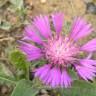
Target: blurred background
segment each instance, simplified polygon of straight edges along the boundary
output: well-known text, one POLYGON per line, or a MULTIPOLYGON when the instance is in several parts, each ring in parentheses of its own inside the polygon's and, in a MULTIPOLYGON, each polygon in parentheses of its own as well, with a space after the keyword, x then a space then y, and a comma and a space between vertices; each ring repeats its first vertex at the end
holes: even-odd
MULTIPOLYGON (((32 19, 36 16, 42 14, 48 15, 50 18, 50 14, 61 11, 62 12, 64 12, 65 16, 65 21, 68 22, 64 25, 67 29, 67 25, 71 23, 73 18, 77 16, 80 16, 84 18, 90 23, 91 23, 94 29, 94 30, 93 34, 92 34, 86 38, 82 41, 83 40, 79 41, 82 43, 95 37, 96 37, 96 0, 0 0, 0 73, 3 77, 6 73, 8 77, 10 74, 11 76, 15 74, 15 70, 14 66, 11 66, 11 63, 8 56, 9 56, 10 52, 15 49, 18 48, 18 44, 17 40, 21 39, 22 37, 24 26, 32 19)), ((14 86, 11 85, 13 84, 7 84, 1 80, 2 79, 0 76, 0 96, 10 96, 10 95, 12 91, 14 86)), ((43 90, 41 95, 37 95, 39 96, 64 96, 57 93, 53 91, 52 90, 51 95, 48 94, 51 92, 44 90, 43 90)), ((75 96, 81 96, 80 94, 78 95, 72 95, 75 96)), ((92 96, 96 96, 95 92, 92 96)), ((68 95, 63 95, 66 96, 72 96, 67 94, 68 95)), ((94 54, 93 58, 95 58, 96 57, 94 54)), ((86 94, 84 95, 86 96, 86 94)), ((65 30, 66 32, 66 29, 65 30)))

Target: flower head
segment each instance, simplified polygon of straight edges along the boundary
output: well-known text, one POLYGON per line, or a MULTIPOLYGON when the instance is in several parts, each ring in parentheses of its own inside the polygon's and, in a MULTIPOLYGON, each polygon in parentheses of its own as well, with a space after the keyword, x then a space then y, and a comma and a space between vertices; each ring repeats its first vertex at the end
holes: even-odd
POLYGON ((54 35, 52 31, 51 32, 49 21, 47 16, 38 16, 33 20, 32 24, 26 26, 25 29, 24 37, 23 39, 27 41, 31 41, 35 43, 34 44, 23 42, 21 42, 21 44, 20 49, 26 54, 28 61, 37 60, 42 58, 46 59, 48 63, 39 68, 38 67, 35 71, 35 76, 40 78, 44 84, 49 85, 50 85, 53 87, 59 87, 57 86, 66 87, 64 88, 70 87, 73 80, 72 79, 67 70, 71 67, 75 70, 80 77, 87 81, 89 80, 93 80, 93 77, 95 77, 96 69, 96 60, 92 60, 90 57, 90 56, 82 58, 80 58, 80 54, 81 52, 85 53, 90 54, 95 51, 96 51, 96 39, 94 39, 83 45, 82 46, 77 44, 77 41, 82 38, 90 34, 93 30, 90 23, 89 25, 86 21, 79 17, 76 17, 74 20, 68 36, 65 36, 62 30, 64 15, 63 13, 56 13, 52 15, 52 19, 54 27, 56 32, 54 35), (40 45, 40 47, 36 47, 36 43, 38 45, 40 45))

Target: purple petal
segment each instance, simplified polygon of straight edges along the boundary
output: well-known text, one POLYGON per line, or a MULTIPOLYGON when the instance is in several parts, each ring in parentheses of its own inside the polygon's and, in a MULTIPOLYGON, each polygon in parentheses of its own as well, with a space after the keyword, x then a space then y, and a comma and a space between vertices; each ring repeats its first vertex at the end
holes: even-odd
POLYGON ((52 18, 53 22, 57 35, 59 35, 62 29, 64 17, 64 14, 62 13, 56 13, 52 15, 52 18))
POLYGON ((51 69, 44 80, 44 83, 48 85, 51 85, 52 87, 56 87, 60 85, 60 81, 61 73, 59 68, 55 68, 55 67, 51 69))
POLYGON ((93 80, 94 75, 95 77, 96 70, 93 69, 88 67, 82 66, 76 65, 78 66, 75 66, 76 69, 79 76, 85 80, 88 81, 89 80, 93 80))
POLYGON ((61 77, 61 86, 66 88, 71 87, 71 83, 72 81, 70 76, 68 75, 67 70, 63 70, 61 77))
POLYGON ((75 41, 90 34, 93 30, 91 27, 91 24, 87 24, 87 22, 79 17, 77 17, 76 19, 75 17, 71 30, 70 38, 75 41))
POLYGON ((90 52, 96 51, 96 39, 93 39, 91 40, 87 43, 81 47, 81 50, 85 51, 90 52))
POLYGON ((42 36, 45 36, 43 37, 48 38, 52 36, 52 33, 51 33, 49 21, 47 16, 40 16, 42 15, 39 16, 34 19, 34 23, 35 25, 39 30, 42 36))
POLYGON ((42 81, 45 77, 46 79, 46 76, 49 72, 50 70, 50 66, 51 68, 50 64, 45 64, 45 65, 37 69, 36 70, 35 74, 36 78, 38 76, 42 81))
POLYGON ((40 35, 38 35, 40 34, 36 32, 35 27, 34 29, 32 25, 27 25, 25 28, 25 35, 24 33, 25 37, 22 39, 26 39, 31 40, 37 43, 41 44, 42 43, 42 39, 40 35))
POLYGON ((21 42, 21 44, 20 48, 27 56, 28 61, 29 61, 41 58, 42 56, 42 54, 40 48, 37 48, 36 46, 23 42, 21 42))
POLYGON ((93 52, 89 52, 88 57, 87 55, 86 59, 91 59, 93 54, 93 52))
POLYGON ((81 59, 80 62, 80 64, 84 65, 83 66, 91 68, 96 70, 96 60, 88 59, 81 59))

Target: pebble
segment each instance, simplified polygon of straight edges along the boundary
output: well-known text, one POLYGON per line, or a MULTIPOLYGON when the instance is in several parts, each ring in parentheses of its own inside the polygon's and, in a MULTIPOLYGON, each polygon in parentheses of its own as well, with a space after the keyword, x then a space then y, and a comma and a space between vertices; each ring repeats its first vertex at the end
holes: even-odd
POLYGON ((7 94, 8 90, 8 87, 6 86, 2 86, 1 93, 3 94, 7 94))
POLYGON ((39 1, 43 4, 45 4, 47 0, 41 0, 39 1))
POLYGON ((84 0, 85 3, 89 3, 93 2, 93 0, 84 0))
POLYGON ((90 13, 96 15, 96 5, 93 3, 87 3, 86 5, 86 9, 87 13, 90 13))

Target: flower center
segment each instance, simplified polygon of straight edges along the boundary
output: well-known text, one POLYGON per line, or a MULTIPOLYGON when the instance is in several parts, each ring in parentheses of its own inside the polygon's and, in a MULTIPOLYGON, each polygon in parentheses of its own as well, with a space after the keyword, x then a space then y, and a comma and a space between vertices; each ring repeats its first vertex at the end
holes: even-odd
POLYGON ((67 66, 71 64, 73 64, 71 63, 76 61, 76 58, 75 58, 78 52, 78 49, 80 48, 78 48, 70 42, 69 42, 68 38, 59 37, 57 40, 56 38, 48 40, 47 46, 46 44, 44 51, 45 55, 45 57, 46 59, 51 62, 51 64, 58 65, 62 66, 61 65, 66 67, 67 66))

